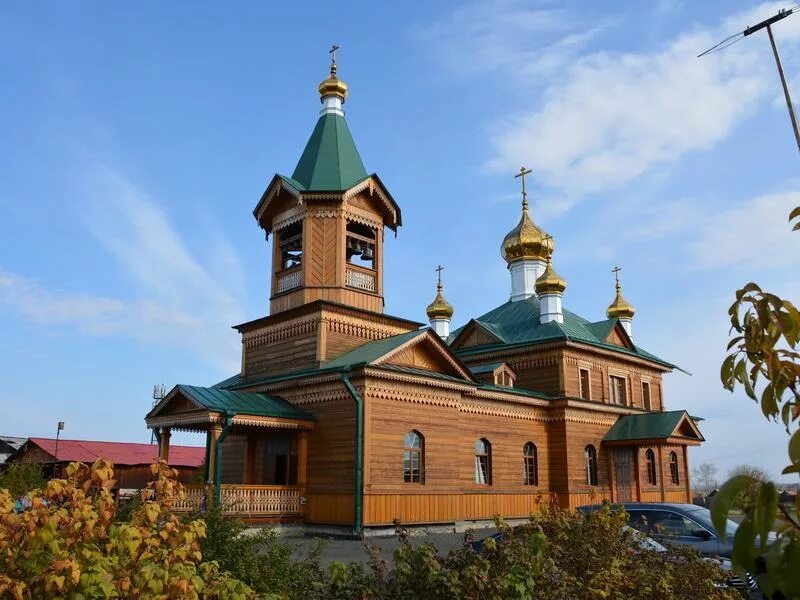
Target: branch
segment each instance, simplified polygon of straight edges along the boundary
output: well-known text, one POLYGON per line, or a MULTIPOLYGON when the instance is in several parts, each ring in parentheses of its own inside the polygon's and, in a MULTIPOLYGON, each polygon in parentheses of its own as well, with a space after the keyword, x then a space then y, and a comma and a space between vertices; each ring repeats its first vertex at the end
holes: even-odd
POLYGON ((782 504, 778 503, 778 507, 780 511, 784 517, 795 529, 800 530, 800 524, 793 518, 782 504))

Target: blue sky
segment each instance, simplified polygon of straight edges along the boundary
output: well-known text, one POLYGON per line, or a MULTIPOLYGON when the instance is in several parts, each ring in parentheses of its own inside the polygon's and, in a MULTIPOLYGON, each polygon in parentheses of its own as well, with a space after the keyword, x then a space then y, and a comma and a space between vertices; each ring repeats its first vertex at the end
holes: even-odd
MULTIPOLYGON (((0 415, 3 435, 54 435, 57 420, 66 420, 66 437, 148 441, 143 421, 154 383, 210 385, 238 370, 238 340, 230 325, 265 315, 268 305, 268 246, 250 213, 274 172, 291 174, 320 109, 315 85, 326 75, 329 44, 340 44, 339 72, 352 91, 344 110, 368 171, 377 171, 403 209, 405 226, 386 245, 386 312, 424 321, 424 308, 434 295, 436 263, 444 264, 445 295, 456 308, 455 326, 507 300, 511 284, 498 245, 519 218, 519 192, 514 173, 522 163, 535 169, 530 184, 534 220, 556 238, 555 267, 569 282, 564 304, 576 313, 599 321, 613 296, 612 266, 620 263, 626 297, 639 309, 633 324, 637 343, 693 373, 667 376, 667 407, 702 415, 708 443, 690 454, 691 463, 714 462, 722 475, 734 464, 755 462, 777 476, 784 463, 787 438, 779 425, 766 423, 752 402, 721 390, 717 376, 727 337, 726 310, 735 289, 752 279, 795 300, 799 297, 800 238, 785 226, 789 208, 800 203, 798 158, 767 40, 755 35, 716 55, 697 60, 700 51, 789 3, 715 2, 575 2, 569 4, 492 0, 469 3, 209 3, 4 3, 0 8, 0 224, 0 415)), ((796 96, 800 87, 800 17, 789 18, 775 28, 796 96)))

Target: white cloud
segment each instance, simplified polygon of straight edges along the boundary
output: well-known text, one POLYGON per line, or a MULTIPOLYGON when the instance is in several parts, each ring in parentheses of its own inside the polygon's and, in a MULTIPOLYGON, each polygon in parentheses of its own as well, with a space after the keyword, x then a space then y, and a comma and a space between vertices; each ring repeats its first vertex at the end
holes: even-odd
POLYGON ((689 244, 690 266, 702 269, 741 267, 767 269, 800 266, 800 234, 792 232, 788 220, 789 211, 800 204, 800 192, 786 192, 765 195, 740 203, 729 209, 718 212, 702 221, 697 228, 697 237, 689 244))
POLYGON ((209 262, 217 266, 214 275, 194 257, 159 205, 120 174, 104 166, 90 167, 87 178, 88 204, 81 209, 89 229, 104 248, 115 257, 134 289, 132 299, 52 289, 38 281, 0 270, 0 303, 36 324, 67 326, 90 335, 122 335, 166 346, 185 349, 221 368, 235 371, 239 365, 239 344, 229 325, 242 321, 240 302, 229 292, 228 280, 239 288, 241 270, 235 250, 216 233, 207 245, 217 251, 209 262))
POLYGON ((561 68, 594 37, 608 26, 608 22, 589 22, 562 8, 555 8, 546 2, 528 2, 521 0, 490 0, 464 4, 448 16, 421 32, 421 36, 434 47, 437 57, 452 71, 462 76, 488 71, 507 71, 515 73, 519 78, 530 78, 553 72, 561 68))
MULTIPOLYGON (((521 162, 535 166, 537 178, 564 211, 575 203, 597 194, 621 187, 657 167, 673 162, 693 152, 707 150, 726 138, 740 122, 773 97, 777 79, 773 70, 763 68, 764 61, 771 61, 768 45, 751 39, 698 60, 697 54, 730 34, 775 13, 783 5, 771 2, 724 19, 718 27, 693 29, 675 37, 656 50, 640 52, 587 52, 587 44, 598 31, 587 26, 582 16, 559 9, 504 0, 467 4, 431 29, 437 53, 456 69, 502 70, 507 81, 530 100, 512 115, 497 119, 492 126, 492 150, 485 167, 494 172, 512 172, 521 162)), ((786 19, 780 31, 781 43, 792 52, 800 39, 800 19, 786 19)), ((660 2, 659 11, 680 9, 680 2, 660 2)))

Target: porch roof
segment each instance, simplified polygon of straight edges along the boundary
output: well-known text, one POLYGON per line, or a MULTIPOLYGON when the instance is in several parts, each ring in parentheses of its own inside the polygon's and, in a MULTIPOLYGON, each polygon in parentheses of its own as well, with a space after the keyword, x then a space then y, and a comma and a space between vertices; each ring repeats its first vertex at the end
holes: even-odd
POLYGON ((243 414, 249 415, 281 418, 313 420, 313 415, 291 404, 282 398, 261 393, 243 392, 184 385, 179 385, 175 387, 187 397, 209 410, 222 413, 228 416, 243 414))
POLYGON ((625 442, 639 440, 664 440, 669 439, 678 440, 682 439, 694 442, 704 441, 703 437, 693 420, 686 411, 678 410, 679 411, 656 412, 641 414, 625 415, 620 417, 603 438, 603 442, 625 442))

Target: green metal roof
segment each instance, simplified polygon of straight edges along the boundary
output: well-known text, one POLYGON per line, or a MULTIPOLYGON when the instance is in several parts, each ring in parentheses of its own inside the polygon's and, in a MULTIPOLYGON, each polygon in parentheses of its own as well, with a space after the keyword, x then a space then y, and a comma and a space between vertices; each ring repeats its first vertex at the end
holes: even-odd
POLYGON ((299 184, 300 191, 343 191, 349 189, 368 176, 345 119, 340 115, 329 113, 320 117, 309 139, 290 180, 293 185, 299 184))
POLYGON ((240 414, 259 416, 312 420, 313 416, 309 413, 293 405, 279 397, 261 393, 230 391, 217 388, 209 388, 183 385, 179 385, 175 388, 185 396, 209 410, 223 413, 229 416, 240 414))
POLYGON ((471 372, 475 375, 493 372, 499 367, 506 363, 502 362, 493 362, 489 363, 485 363, 474 365, 468 367, 471 372))
MULTIPOLYGON (((465 356, 515 345, 527 345, 559 340, 569 340, 581 342, 617 352, 643 358, 670 368, 679 368, 659 358, 634 345, 633 349, 605 342, 606 337, 618 320, 612 319, 593 323, 567 310, 564 310, 564 323, 559 323, 554 321, 544 324, 540 323, 539 301, 535 296, 524 300, 505 303, 474 320, 501 340, 500 343, 457 349, 453 352, 458 356, 465 356)), ((465 327, 461 327, 455 330, 448 339, 448 343, 452 343, 465 327)))
MULTIPOLYGON (((683 417, 688 415, 687 411, 679 410, 678 411, 658 412, 622 416, 605 435, 602 441, 622 441, 648 439, 660 439, 673 437, 673 433, 683 417)), ((699 440, 703 440, 701 435, 699 440)))
POLYGON ((390 352, 410 340, 425 333, 426 329, 421 329, 366 343, 349 352, 344 354, 329 362, 324 366, 328 369, 350 367, 363 364, 367 364, 390 352))

